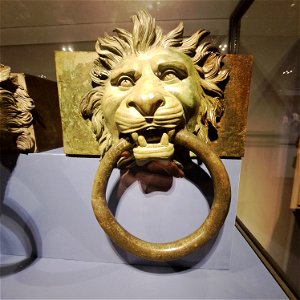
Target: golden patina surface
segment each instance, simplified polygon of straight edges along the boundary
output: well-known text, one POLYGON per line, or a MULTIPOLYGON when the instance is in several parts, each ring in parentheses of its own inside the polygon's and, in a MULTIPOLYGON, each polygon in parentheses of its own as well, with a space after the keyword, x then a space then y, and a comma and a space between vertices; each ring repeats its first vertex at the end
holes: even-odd
POLYGON ((173 157, 172 139, 175 131, 185 128, 206 142, 211 140, 211 130, 217 131, 218 123, 224 112, 223 93, 223 87, 228 76, 228 71, 222 67, 222 56, 217 48, 210 43, 202 41, 210 33, 204 29, 196 31, 192 36, 186 38, 182 37, 184 28, 182 23, 165 35, 156 23, 154 18, 145 11, 141 11, 132 17, 133 25, 132 33, 120 28, 115 29, 115 35, 111 36, 107 34, 97 40, 96 45, 96 50, 98 57, 94 62, 91 72, 93 87, 81 101, 81 111, 84 118, 90 119, 95 137, 99 144, 99 153, 103 157, 108 149, 122 137, 132 139, 138 146, 133 148, 132 159, 140 165, 150 159, 169 158, 173 157))
POLYGON ((126 231, 117 221, 112 214, 107 205, 106 196, 106 189, 109 177, 116 163, 124 151, 131 149, 134 145, 123 139, 122 139, 109 150, 99 165, 94 181, 92 196, 92 204, 95 215, 100 225, 111 239, 119 246, 135 255, 149 260, 158 261, 168 261, 178 259, 187 255, 193 252, 202 246, 211 239, 218 233, 224 222, 228 212, 230 204, 231 194, 229 179, 226 171, 219 157, 210 149, 208 145, 187 131, 183 130, 177 133, 174 141, 176 145, 180 145, 194 152, 204 163, 210 172, 213 181, 214 191, 214 198, 209 215, 200 227, 189 235, 181 239, 175 241, 164 243, 154 243, 145 241, 138 238, 126 231))

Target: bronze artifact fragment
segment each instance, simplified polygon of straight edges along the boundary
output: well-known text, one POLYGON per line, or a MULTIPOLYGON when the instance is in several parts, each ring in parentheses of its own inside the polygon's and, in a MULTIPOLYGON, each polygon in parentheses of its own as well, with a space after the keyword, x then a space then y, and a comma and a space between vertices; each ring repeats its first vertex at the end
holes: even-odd
POLYGON ((12 73, 10 67, 2 65, 0 67, 0 147, 2 152, 40 152, 56 148, 62 146, 62 133, 57 86, 55 82, 39 77, 22 73, 12 73))
POLYGON ((101 160, 94 182, 92 197, 92 203, 95 215, 99 223, 112 240, 122 248, 136 255, 149 260, 166 261, 180 258, 196 250, 217 234, 224 222, 229 209, 231 195, 228 175, 218 155, 213 152, 206 143, 210 140, 209 133, 211 129, 217 132, 218 122, 224 113, 223 91, 221 87, 227 79, 228 71, 221 68, 223 58, 217 49, 208 42, 201 42, 209 33, 205 30, 199 30, 188 38, 183 38, 183 24, 181 23, 173 30, 165 35, 152 17, 147 12, 141 11, 132 17, 134 31, 131 33, 123 29, 115 29, 116 36, 105 35, 96 42, 97 57, 91 72, 91 77, 94 88, 88 92, 81 102, 81 112, 84 118, 91 120, 93 130, 99 145, 101 160), (187 159, 190 150, 197 155, 210 171, 214 188, 214 200, 209 215, 201 226, 191 234, 179 240, 167 243, 153 243, 144 241, 130 234, 118 223, 108 208, 105 195, 107 183, 111 173, 116 164, 121 168, 130 169, 136 167, 146 166, 153 161, 172 161, 178 170, 177 177, 183 176, 181 162, 187 159))
POLYGON ((33 117, 32 112, 35 106, 33 101, 28 94, 24 78, 21 74, 15 74, 11 73, 11 68, 0 64, 0 127, 1 137, 0 144, 1 150, 12 149, 23 152, 32 152, 35 147, 35 140, 32 128, 33 117))

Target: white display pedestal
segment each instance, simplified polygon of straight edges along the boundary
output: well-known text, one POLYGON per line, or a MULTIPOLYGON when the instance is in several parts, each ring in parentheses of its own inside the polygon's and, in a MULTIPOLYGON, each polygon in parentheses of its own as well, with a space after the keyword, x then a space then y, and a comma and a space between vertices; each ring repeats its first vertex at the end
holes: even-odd
MULTIPOLYGON (((1 262, 7 275, 2 278, 2 298, 144 298, 214 298, 218 295, 231 300, 234 295, 259 295, 270 295, 280 300, 286 297, 235 229, 234 224, 240 165, 240 160, 223 160, 230 178, 232 191, 232 204, 226 221, 218 236, 206 246, 188 257, 178 261, 167 263, 153 263, 144 261, 116 248, 109 240, 99 226, 93 214, 90 202, 91 189, 98 162, 97 158, 79 158, 65 156, 60 148, 52 151, 36 154, 2 157, 2 193, 1 262), (39 257, 31 264, 24 268, 16 262, 32 253, 39 257)), ((121 224, 132 233, 146 240, 160 242, 177 239, 189 233, 201 224, 209 210, 209 202, 212 197, 210 181, 204 171, 195 165, 189 177, 194 183, 184 179, 175 180, 171 189, 165 193, 158 192, 148 195, 144 195, 137 184, 130 186, 121 197, 117 197, 119 171, 114 171, 107 190, 109 204, 121 224)))

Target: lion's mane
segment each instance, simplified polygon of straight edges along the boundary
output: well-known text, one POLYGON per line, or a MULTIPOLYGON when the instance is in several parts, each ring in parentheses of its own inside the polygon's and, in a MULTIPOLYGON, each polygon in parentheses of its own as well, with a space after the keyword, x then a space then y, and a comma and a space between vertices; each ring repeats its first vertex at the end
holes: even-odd
POLYGON ((132 33, 118 27, 113 31, 117 34, 113 36, 105 34, 103 38, 98 38, 95 48, 98 56, 91 71, 91 77, 93 84, 93 89, 82 99, 80 108, 83 118, 91 120, 95 136, 99 143, 100 154, 102 157, 112 144, 112 138, 110 133, 106 126, 101 106, 101 101, 105 87, 105 83, 111 71, 124 58, 133 54, 137 55, 151 49, 159 47, 168 48, 170 47, 189 56, 193 60, 194 65, 200 76, 200 84, 203 90, 203 97, 199 114, 197 117, 197 124, 192 131, 204 141, 208 141, 208 127, 217 128, 218 119, 222 116, 224 110, 223 97, 223 91, 220 87, 220 83, 224 82, 229 74, 226 70, 221 70, 222 58, 217 48, 208 42, 201 43, 205 37, 210 33, 205 30, 199 30, 190 37, 183 38, 184 27, 182 22, 173 30, 163 36, 162 30, 156 23, 154 18, 145 11, 141 11, 132 17, 133 29, 132 33))
POLYGON ((13 135, 15 139, 16 147, 19 151, 26 152, 33 152, 35 145, 35 140, 29 130, 29 128, 33 122, 32 110, 35 108, 33 99, 28 94, 26 89, 19 80, 17 74, 10 74, 10 67, 2 65, 0 67, 0 131, 1 135, 13 135))

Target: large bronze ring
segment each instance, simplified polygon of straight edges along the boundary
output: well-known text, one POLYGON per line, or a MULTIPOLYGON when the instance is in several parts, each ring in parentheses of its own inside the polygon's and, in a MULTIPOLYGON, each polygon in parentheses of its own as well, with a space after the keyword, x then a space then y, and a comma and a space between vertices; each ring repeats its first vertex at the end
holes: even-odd
POLYGON ((92 204, 95 215, 100 225, 113 242, 125 250, 135 255, 148 260, 157 261, 168 261, 181 258, 191 253, 202 246, 216 235, 222 227, 228 212, 230 204, 231 194, 229 178, 222 162, 218 156, 210 149, 208 145, 198 139, 197 137, 185 130, 181 130, 175 135, 174 143, 182 146, 195 153, 206 166, 210 173, 212 178, 214 190, 214 198, 210 212, 201 226, 190 234, 178 240, 165 243, 154 243, 145 241, 138 238, 127 231, 120 225, 112 214, 108 207, 106 199, 106 189, 108 181, 112 171, 121 155, 124 151, 134 147, 127 141, 122 139, 107 152, 105 156, 101 161, 94 179, 92 195, 92 204))

